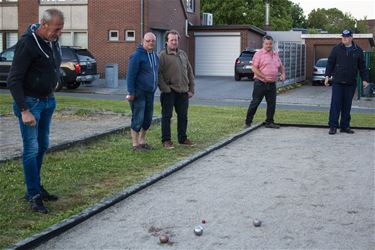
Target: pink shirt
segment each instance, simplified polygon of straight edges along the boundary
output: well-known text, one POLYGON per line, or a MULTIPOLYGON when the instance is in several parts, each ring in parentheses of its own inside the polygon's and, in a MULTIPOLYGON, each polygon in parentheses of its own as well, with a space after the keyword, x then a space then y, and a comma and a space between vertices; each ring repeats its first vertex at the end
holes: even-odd
MULTIPOLYGON (((272 77, 273 81, 276 82, 278 76, 279 68, 282 64, 280 59, 278 53, 274 51, 267 52, 265 49, 261 49, 255 53, 252 60, 253 60, 252 64, 256 67, 266 76, 272 77)), ((266 80, 261 77, 255 74, 254 78, 264 82, 266 80)))

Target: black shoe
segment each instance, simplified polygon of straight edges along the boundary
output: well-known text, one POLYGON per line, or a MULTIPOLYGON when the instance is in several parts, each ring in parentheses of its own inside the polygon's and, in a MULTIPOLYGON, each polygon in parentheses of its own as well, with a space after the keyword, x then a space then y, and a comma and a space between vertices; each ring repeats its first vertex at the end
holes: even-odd
POLYGON ((334 127, 330 127, 329 132, 330 135, 332 135, 336 134, 337 130, 338 129, 334 127))
POLYGON ((37 194, 29 200, 29 204, 32 211, 38 212, 46 214, 48 213, 48 210, 44 205, 40 194, 37 194))
POLYGON ((340 132, 351 134, 354 134, 354 131, 349 128, 342 128, 341 127, 340 132))
POLYGON ((280 127, 280 126, 274 123, 270 122, 271 123, 265 123, 265 127, 268 128, 279 129, 280 127))
POLYGON ((251 122, 245 122, 245 123, 244 127, 247 128, 251 127, 251 122))
POLYGON ((58 196, 48 193, 48 191, 43 188, 45 187, 41 186, 40 193, 42 200, 47 201, 56 201, 58 200, 58 196))

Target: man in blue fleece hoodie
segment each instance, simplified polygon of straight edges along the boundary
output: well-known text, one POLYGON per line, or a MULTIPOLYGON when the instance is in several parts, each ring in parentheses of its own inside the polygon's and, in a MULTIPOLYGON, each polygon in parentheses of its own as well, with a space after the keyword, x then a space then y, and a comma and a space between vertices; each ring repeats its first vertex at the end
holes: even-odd
POLYGON ((54 94, 54 89, 60 77, 61 51, 58 40, 64 25, 64 17, 62 12, 57 9, 48 9, 43 12, 40 24, 32 24, 16 44, 14 59, 8 76, 7 83, 14 100, 13 111, 18 118, 23 142, 23 169, 27 190, 25 197, 29 201, 31 210, 43 213, 48 213, 48 209, 43 205, 43 200, 54 201, 59 197, 50 194, 45 190, 41 184, 41 169, 44 155, 48 148, 49 140, 49 134, 52 117, 56 104, 54 94))
POLYGON ((154 50, 156 40, 156 36, 150 32, 144 35, 143 42, 130 57, 128 65, 127 84, 127 88, 128 92, 127 99, 130 103, 132 112, 131 127, 131 133, 133 150, 137 151, 147 149, 151 149, 151 146, 145 141, 146 132, 149 128, 151 124, 153 115, 154 99, 154 94, 157 87, 159 60, 154 50))

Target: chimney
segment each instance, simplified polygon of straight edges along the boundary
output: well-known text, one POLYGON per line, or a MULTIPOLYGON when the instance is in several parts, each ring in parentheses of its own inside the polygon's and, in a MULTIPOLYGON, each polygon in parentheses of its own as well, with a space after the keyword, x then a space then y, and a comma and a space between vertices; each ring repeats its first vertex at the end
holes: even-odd
POLYGON ((268 1, 269 0, 266 0, 265 3, 265 21, 264 30, 268 31, 272 29, 271 28, 269 21, 270 13, 270 5, 268 1))

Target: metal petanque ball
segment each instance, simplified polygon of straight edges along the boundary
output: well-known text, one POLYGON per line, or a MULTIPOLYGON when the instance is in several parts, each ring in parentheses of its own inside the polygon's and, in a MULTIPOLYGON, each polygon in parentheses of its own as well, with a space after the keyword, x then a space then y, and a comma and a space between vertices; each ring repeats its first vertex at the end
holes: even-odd
POLYGON ((166 235, 160 235, 159 238, 160 243, 165 244, 163 243, 168 243, 169 239, 170 238, 166 235))
POLYGON ((253 225, 256 227, 260 227, 262 223, 259 219, 254 219, 253 221, 253 225))
POLYGON ((200 236, 203 234, 203 227, 200 225, 199 225, 195 227, 194 230, 195 235, 200 236))

